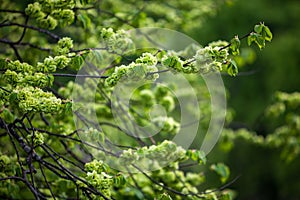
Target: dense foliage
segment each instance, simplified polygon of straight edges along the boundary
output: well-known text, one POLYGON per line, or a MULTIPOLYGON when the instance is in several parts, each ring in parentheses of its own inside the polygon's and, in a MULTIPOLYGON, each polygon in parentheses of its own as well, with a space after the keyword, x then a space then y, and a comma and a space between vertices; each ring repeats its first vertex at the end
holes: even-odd
MULTIPOLYGON (((2 46, 0 62, 0 142, 0 194, 1 198, 26 199, 208 199, 232 199, 236 196, 234 191, 229 190, 230 186, 238 177, 230 176, 230 169, 221 161, 211 162, 207 160, 205 151, 199 150, 198 146, 188 149, 171 140, 178 134, 186 134, 186 138, 193 140, 181 119, 180 98, 184 98, 191 116, 197 117, 198 108, 189 101, 193 94, 181 90, 171 80, 162 84, 158 81, 168 72, 175 77, 182 75, 195 90, 201 113, 197 141, 204 130, 209 130, 209 121, 213 111, 210 100, 210 91, 206 87, 204 77, 208 74, 227 74, 234 77, 238 75, 239 67, 253 58, 248 46, 262 50, 273 36, 269 28, 262 22, 256 24, 251 31, 241 36, 237 35, 228 41, 214 41, 205 46, 191 44, 184 49, 152 48, 135 50, 136 40, 132 32, 143 32, 142 27, 153 27, 168 28, 190 33, 204 26, 207 18, 215 14, 224 1, 171 1, 164 3, 157 1, 141 1, 49 0, 39 0, 34 2, 1 2, 0 17, 0 42, 2 46), (119 96, 130 92, 122 89, 136 83, 144 83, 134 88, 128 105, 119 96), (158 105, 163 112, 153 112, 153 107, 158 105), (151 127, 146 130, 139 127, 151 127)), ((222 153, 230 151, 239 139, 263 148, 280 149, 282 160, 293 161, 300 152, 299 138, 300 120, 299 111, 300 99, 298 93, 289 94, 280 92, 275 95, 274 104, 270 105, 266 111, 266 116, 283 121, 273 133, 265 137, 243 130, 224 129, 219 145, 222 153)), ((233 114, 228 110, 225 123, 230 123, 233 114)), ((156 43, 147 37, 147 32, 142 35, 151 43, 156 43)), ((237 34, 234 29, 231 34, 237 34)))

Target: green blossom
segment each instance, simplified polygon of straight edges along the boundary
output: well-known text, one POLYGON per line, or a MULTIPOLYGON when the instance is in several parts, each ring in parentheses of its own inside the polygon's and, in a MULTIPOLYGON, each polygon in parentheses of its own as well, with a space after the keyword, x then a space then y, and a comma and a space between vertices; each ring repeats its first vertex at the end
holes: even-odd
POLYGON ((40 15, 41 11, 41 5, 37 2, 36 2, 32 4, 28 4, 27 8, 25 10, 26 15, 32 16, 32 17, 36 18, 40 17, 41 13, 40 15))
POLYGON ((56 19, 55 19, 51 16, 47 16, 47 18, 38 18, 37 21, 40 27, 43 28, 51 30, 55 29, 55 27, 56 27, 58 23, 56 19))
POLYGON ((35 19, 38 25, 42 28, 52 30, 56 28, 59 23, 62 26, 68 25, 72 23, 74 21, 75 15, 72 9, 74 8, 75 4, 74 0, 54 0, 56 1, 48 0, 39 0, 39 2, 36 2, 32 4, 28 4, 27 8, 25 10, 26 15, 27 15, 35 19))
POLYGON ((175 103, 173 98, 170 96, 166 96, 164 97, 161 99, 160 100, 160 104, 168 111, 166 112, 171 112, 175 107, 175 103))
POLYGON ((52 50, 58 55, 62 55, 66 54, 70 52, 70 49, 74 48, 73 47, 73 40, 71 38, 67 37, 64 37, 62 38, 58 41, 57 46, 52 50))
POLYGON ((20 72, 24 72, 31 73, 35 70, 34 69, 32 66, 27 63, 21 63, 20 61, 16 60, 17 61, 12 61, 8 62, 7 67, 9 69, 13 71, 20 72))
POLYGON ((131 39, 129 37, 128 33, 123 30, 119 30, 115 32, 114 32, 112 28, 107 28, 109 29, 103 28, 100 35, 105 45, 108 49, 109 52, 114 52, 120 54, 133 47, 133 43, 131 39))
POLYGON ((58 112, 63 109, 62 103, 61 99, 56 98, 53 94, 49 92, 45 92, 39 88, 35 88, 31 86, 29 86, 22 88, 23 87, 18 87, 12 92, 17 95, 16 99, 17 99, 16 103, 20 109, 22 111, 26 113, 27 112, 36 112, 53 113, 58 112))
POLYGON ((143 53, 142 56, 137 59, 136 58, 136 63, 143 63, 149 65, 156 65, 157 63, 157 58, 150 53, 143 53))
POLYGON ((163 117, 159 116, 161 117, 155 117, 157 118, 153 119, 153 123, 154 123, 159 127, 161 128, 161 132, 164 133, 173 135, 179 132, 180 128, 180 124, 177 122, 171 117, 163 117))
POLYGON ((173 69, 178 72, 181 72, 183 68, 183 62, 179 57, 175 55, 170 55, 172 56, 165 56, 162 58, 162 62, 163 66, 173 69))
POLYGON ((40 145, 44 143, 44 138, 43 134, 37 131, 27 136, 27 138, 29 141, 33 140, 34 145, 40 145))

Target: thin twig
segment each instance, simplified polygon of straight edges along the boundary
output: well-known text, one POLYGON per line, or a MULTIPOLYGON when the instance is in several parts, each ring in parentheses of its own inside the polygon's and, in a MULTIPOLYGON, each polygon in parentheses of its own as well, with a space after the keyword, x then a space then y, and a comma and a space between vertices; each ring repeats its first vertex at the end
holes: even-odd
POLYGON ((12 26, 16 26, 31 29, 39 32, 42 33, 46 34, 56 40, 59 40, 60 38, 61 37, 45 29, 39 28, 34 26, 21 24, 17 23, 7 23, 5 24, 0 24, 0 29, 1 27, 12 26))
POLYGON ((0 12, 6 12, 13 13, 17 13, 24 14, 25 16, 25 12, 24 11, 14 10, 4 9, 0 9, 0 12))
POLYGON ((73 77, 88 78, 96 78, 105 79, 109 77, 110 76, 105 76, 93 75, 77 74, 66 74, 56 73, 52 73, 53 76, 60 77, 73 77))

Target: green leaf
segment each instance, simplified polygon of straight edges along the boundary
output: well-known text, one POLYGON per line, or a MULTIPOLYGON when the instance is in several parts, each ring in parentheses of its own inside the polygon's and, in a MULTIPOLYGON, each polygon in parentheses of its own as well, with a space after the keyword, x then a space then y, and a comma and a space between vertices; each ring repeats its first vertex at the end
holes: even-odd
POLYGON ((80 0, 80 4, 85 5, 91 3, 91 0, 80 0))
POLYGON ((143 65, 136 65, 133 69, 134 73, 138 76, 140 77, 144 76, 146 72, 143 65))
POLYGON ((238 73, 238 68, 235 61, 231 60, 227 67, 227 73, 231 76, 236 76, 238 73))
POLYGON ((239 55, 240 51, 239 53, 240 41, 238 37, 239 36, 235 36, 230 42, 231 43, 230 48, 230 52, 231 50, 232 55, 239 55))
POLYGON ((47 74, 47 76, 46 76, 48 81, 47 85, 51 86, 53 84, 54 80, 54 76, 51 74, 47 74))
POLYGON ((260 34, 262 32, 264 25, 265 24, 260 23, 262 24, 255 25, 254 30, 256 33, 260 34))
POLYGON ((125 185, 126 181, 127 182, 125 177, 123 177, 125 176, 121 174, 117 174, 114 178, 114 183, 119 186, 124 185, 125 185))
POLYGON ((79 70, 80 69, 82 64, 83 64, 84 60, 82 56, 78 55, 76 55, 72 60, 72 67, 77 70, 79 70))
POLYGON ((72 102, 66 102, 65 108, 65 112, 71 112, 72 110, 72 104, 73 106, 72 102))
POLYGON ((93 57, 94 55, 93 59, 96 59, 96 63, 101 63, 103 61, 103 57, 99 50, 93 50, 92 52, 91 50, 93 57))
POLYGON ((254 40, 253 35, 252 37, 253 33, 252 33, 248 36, 247 41, 248 46, 250 46, 254 40))
POLYGON ((191 159, 198 162, 200 164, 205 164, 206 162, 206 156, 204 152, 203 151, 195 150, 188 150, 186 153, 187 156, 191 159))
POLYGON ((7 63, 6 59, 0 59, 0 69, 2 70, 7 68, 7 63))
POLYGON ((219 163, 211 165, 210 169, 215 172, 220 176, 220 179, 222 183, 225 183, 229 177, 230 173, 229 166, 228 168, 225 164, 221 163, 219 163))
POLYGON ((10 111, 11 110, 9 110, 5 108, 5 109, 2 110, 0 114, 0 117, 4 119, 7 123, 12 123, 14 121, 15 117, 10 111))
POLYGON ((251 33, 248 37, 248 43, 249 47, 254 41, 260 49, 261 49, 265 47, 265 40, 263 36, 259 34, 255 33, 251 33))
POLYGON ((138 200, 139 199, 145 199, 144 195, 143 194, 139 189, 135 188, 130 188, 130 191, 134 193, 138 200))
POLYGON ((265 41, 271 41, 273 37, 272 33, 269 28, 262 23, 260 24, 255 26, 254 28, 254 32, 251 33, 248 37, 248 43, 249 47, 253 42, 255 42, 257 46, 261 49, 265 47, 265 41))
POLYGON ((78 16, 78 20, 81 22, 84 29, 89 28, 91 24, 91 20, 88 16, 87 14, 79 14, 78 16))
POLYGON ((165 193, 161 194, 158 198, 158 200, 172 200, 171 196, 169 194, 165 193))
POLYGON ((263 31, 264 31, 266 36, 265 37, 264 39, 268 41, 271 41, 273 37, 273 35, 270 29, 266 26, 264 26, 263 31))
POLYGON ((255 42, 260 49, 264 48, 265 46, 265 40, 261 35, 257 35, 255 42))
POLYGON ((168 58, 163 60, 162 64, 166 66, 170 66, 173 58, 172 57, 168 57, 168 58))
POLYGON ((226 194, 222 194, 219 200, 232 200, 232 198, 230 194, 228 193, 224 193, 226 194))
POLYGON ((9 95, 9 100, 11 103, 15 101, 17 98, 18 94, 16 93, 11 93, 10 97, 9 95))

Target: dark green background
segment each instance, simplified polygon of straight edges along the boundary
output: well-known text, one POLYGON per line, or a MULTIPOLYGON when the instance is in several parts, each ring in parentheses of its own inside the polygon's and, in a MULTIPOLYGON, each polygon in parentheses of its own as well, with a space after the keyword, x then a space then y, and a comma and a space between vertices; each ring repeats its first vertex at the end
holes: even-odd
MULTIPOLYGON (((228 40, 233 37, 235 33, 241 36, 251 31, 251 27, 258 22, 262 21, 269 26, 273 33, 273 40, 263 51, 257 50, 255 62, 242 68, 241 72, 252 72, 248 75, 242 75, 234 78, 226 76, 223 77, 225 84, 229 90, 230 97, 228 101, 228 106, 235 109, 235 117, 233 122, 229 126, 236 129, 243 127, 262 135, 266 135, 272 132, 274 129, 264 118, 263 114, 266 107, 271 103, 273 95, 275 91, 293 92, 300 90, 300 42, 299 38, 300 34, 300 1, 294 0, 253 0, 249 1, 243 0, 233 1, 232 5, 223 5, 218 12, 217 16, 207 20, 203 28, 195 31, 192 35, 198 42, 204 45, 211 41, 221 39, 228 40)), ((227 155, 220 154, 217 150, 209 155, 211 161, 222 159, 230 166, 232 174, 231 178, 241 175, 236 182, 229 187, 235 189, 238 193, 237 199, 252 200, 281 199, 300 199, 300 164, 299 157, 290 163, 287 163, 280 159, 280 152, 275 150, 270 150, 238 141, 233 150, 227 155)))

